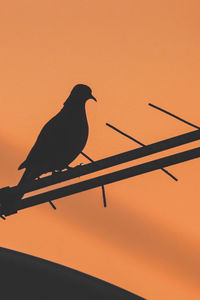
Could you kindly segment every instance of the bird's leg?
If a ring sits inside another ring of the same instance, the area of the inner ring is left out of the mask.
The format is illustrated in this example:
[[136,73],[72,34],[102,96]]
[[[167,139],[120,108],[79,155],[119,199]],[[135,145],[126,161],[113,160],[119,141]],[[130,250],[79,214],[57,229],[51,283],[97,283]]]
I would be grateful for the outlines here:
[[57,176],[55,175],[59,172],[57,170],[53,170],[52,172],[52,176]]
[[62,169],[57,169],[52,171],[52,175],[55,176],[58,174],[62,173]]

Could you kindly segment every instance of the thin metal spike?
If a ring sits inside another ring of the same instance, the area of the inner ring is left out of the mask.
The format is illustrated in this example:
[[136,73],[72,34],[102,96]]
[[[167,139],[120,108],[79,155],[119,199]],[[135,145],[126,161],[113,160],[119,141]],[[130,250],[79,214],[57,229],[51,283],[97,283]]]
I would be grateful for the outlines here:
[[169,115],[179,120],[180,121],[181,121],[187,124],[188,125],[189,125],[195,128],[200,129],[200,127],[179,117],[178,116],[171,113],[166,110],[159,107],[150,103],[148,105],[156,109]]
[[[102,190],[103,200],[104,207],[107,207],[107,203],[106,198],[105,189],[104,185],[101,186]],[[89,156],[82,152],[80,153],[91,162],[94,162],[94,160],[92,160]]]
[[[130,139],[140,145],[144,147],[146,146],[145,144],[141,142],[127,134],[120,130],[114,126],[108,123],[106,123],[107,126],[119,133]],[[161,168],[162,171],[173,179],[173,180],[178,181],[178,180],[175,176],[165,169],[163,168]]]
[[55,211],[56,210],[56,206],[54,205],[52,201],[49,201],[49,203],[52,207]]
[[106,196],[105,192],[105,188],[103,184],[102,187],[102,191],[103,199],[104,207],[107,207]]
[[93,160],[87,155],[83,152],[81,152],[82,155],[91,162],[94,162],[94,160]]
[[142,146],[146,146],[145,145],[136,139],[129,135],[123,132],[114,126],[108,123],[106,123],[107,126],[113,129],[117,132],[121,134],[135,142]]
[[37,195],[25,198],[19,203],[18,210],[24,209],[30,207],[44,203],[50,201],[88,190],[104,185],[109,184],[123,180],[128,178],[137,176],[160,169],[167,166],[170,166],[185,162],[200,157],[200,147],[198,147],[193,149],[171,155],[158,159],[141,164],[107,174],[93,178],[77,183],[53,190]]
[[178,181],[178,179],[172,174],[170,172],[163,168],[160,169],[167,174],[169,176],[176,181]]

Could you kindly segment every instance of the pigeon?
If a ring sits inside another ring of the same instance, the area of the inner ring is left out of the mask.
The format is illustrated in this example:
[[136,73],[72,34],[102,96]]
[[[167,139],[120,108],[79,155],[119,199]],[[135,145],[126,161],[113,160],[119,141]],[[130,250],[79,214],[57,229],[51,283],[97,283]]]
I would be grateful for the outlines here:
[[18,170],[25,168],[25,172],[17,186],[21,186],[35,179],[38,179],[40,175],[51,171],[53,175],[56,171],[60,171],[65,168],[70,169],[69,165],[82,151],[86,144],[88,137],[88,125],[85,108],[86,101],[89,99],[98,100],[92,95],[92,91],[89,86],[82,84],[77,84],[72,90],[63,107],[60,112],[53,117],[42,129],[35,143],[25,161],[19,166]]

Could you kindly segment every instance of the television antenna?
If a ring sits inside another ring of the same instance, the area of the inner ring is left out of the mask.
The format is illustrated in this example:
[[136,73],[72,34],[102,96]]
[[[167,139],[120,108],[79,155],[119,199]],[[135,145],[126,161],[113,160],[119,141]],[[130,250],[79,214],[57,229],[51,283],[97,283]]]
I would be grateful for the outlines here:
[[[32,196],[21,198],[22,190],[17,186],[10,187],[8,186],[0,189],[0,217],[5,220],[6,217],[16,213],[21,210],[37,205],[48,202],[56,209],[55,204],[51,201],[64,197],[98,187],[102,187],[103,203],[105,208],[107,205],[105,191],[105,185],[110,184],[125,179],[154,171],[159,169],[175,181],[179,180],[174,175],[164,168],[200,157],[200,146],[192,149],[153,160],[120,170],[88,179],[80,182],[71,184]],[[106,122],[107,126],[124,136],[139,144],[141,147],[95,161],[92,160],[89,156],[82,152],[80,153],[91,162],[90,163],[76,167],[70,170],[60,172],[55,175],[46,176],[23,186],[23,194],[38,190],[42,188],[83,176],[128,162],[170,149],[189,143],[200,140],[200,127],[185,120],[171,113],[164,109],[150,103],[148,105],[170,116],[195,128],[195,130],[180,135],[147,145],[120,130],[116,127]]]

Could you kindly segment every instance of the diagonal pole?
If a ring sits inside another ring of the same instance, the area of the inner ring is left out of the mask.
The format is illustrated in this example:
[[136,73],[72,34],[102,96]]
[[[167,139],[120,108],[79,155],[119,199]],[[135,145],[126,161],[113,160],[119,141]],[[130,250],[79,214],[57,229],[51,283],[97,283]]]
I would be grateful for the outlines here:
[[[106,196],[105,192],[105,188],[103,184],[101,187],[102,187],[102,193],[103,199],[104,207],[107,207]],[[91,162],[94,162],[94,160],[92,160],[89,156],[82,152],[81,153],[82,155]]]
[[[50,200],[54,200],[84,191],[104,185],[109,184],[132,177],[136,176],[157,170],[161,169],[161,168],[185,162],[200,157],[200,147],[198,147],[193,149],[182,152],[148,162],[138,165],[114,172],[87,180],[50,191],[34,196],[29,197],[19,201],[17,210],[20,210],[47,202]],[[4,215],[8,215],[6,212]]]
[[49,203],[52,207],[55,211],[56,210],[56,206],[54,205],[52,201],[49,201]]
[[179,121],[183,121],[182,122],[187,124],[195,128],[200,129],[200,127],[179,117],[176,115],[171,113],[166,110],[159,107],[150,103],[148,105],[156,109],[169,115],[179,120]]
[[[23,194],[31,192],[49,186],[65,181],[103,170],[107,168],[113,167],[118,165],[124,163],[151,155],[157,153],[190,143],[195,141],[200,140],[200,130],[196,130],[186,133],[170,138],[150,144],[145,147],[141,147],[118,154],[98,160],[98,161],[74,168],[69,171],[69,170],[57,173],[55,177],[51,175],[40,178],[40,180],[35,180],[23,187]],[[18,185],[16,186],[10,187],[10,190],[18,192]],[[2,193],[0,188],[0,202]]]
[[[21,191],[18,186],[9,187],[9,186],[0,189],[0,216],[8,216],[17,213],[18,210],[28,207],[43,203],[84,191],[93,188],[142,174],[163,168],[186,161],[199,157],[200,157],[200,147],[194,149],[152,161],[119,171],[94,178],[75,184],[69,185],[60,189],[53,190],[49,192],[26,198],[21,199]],[[64,181],[102,170],[114,166],[143,157],[169,149],[195,141],[200,139],[200,130],[196,130],[191,132],[187,133],[142,147],[99,160],[80,167],[75,168],[70,171],[60,173],[56,176],[49,176],[42,178],[40,182],[36,181],[31,183],[25,187],[24,186],[23,194]]]
[[[145,144],[141,142],[127,134],[118,129],[114,126],[108,123],[106,123],[106,125],[119,133],[123,135],[132,140],[138,144],[144,147],[146,146]],[[175,176],[165,169],[163,168],[161,168],[162,171],[173,179],[173,180],[178,181],[178,180]]]

